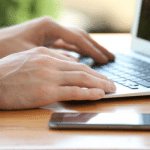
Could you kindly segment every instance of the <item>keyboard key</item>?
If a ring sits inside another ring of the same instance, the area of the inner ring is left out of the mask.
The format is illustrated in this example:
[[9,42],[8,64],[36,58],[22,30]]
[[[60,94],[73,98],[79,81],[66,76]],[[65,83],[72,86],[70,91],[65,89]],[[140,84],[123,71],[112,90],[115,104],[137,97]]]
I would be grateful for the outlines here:
[[129,80],[133,80],[137,78],[136,77],[131,75],[123,77],[127,79]]
[[130,80],[132,80],[132,81],[137,83],[138,82],[143,82],[143,80],[139,78],[134,77],[136,78]]
[[147,70],[143,69],[142,73],[146,74],[147,72],[150,76],[150,70],[146,69]]
[[128,74],[124,74],[124,75],[121,76],[125,78],[130,78],[132,76]]
[[100,73],[101,72],[107,72],[101,69],[103,68],[93,68],[96,72]]
[[120,83],[126,86],[138,86],[138,84],[129,80],[126,80],[122,81],[118,81],[118,83]]
[[118,77],[120,78],[116,78],[116,80],[114,81],[119,82],[121,83],[122,81],[122,83],[127,81],[126,80],[125,78],[122,78]]
[[138,86],[138,84],[129,80],[128,79],[124,85],[129,86]]
[[95,68],[94,70],[99,73],[104,75],[108,77],[111,76],[113,76],[113,74],[103,70],[99,68]]
[[145,75],[146,76],[150,77],[150,72],[146,73],[143,72]]
[[126,87],[129,87],[131,89],[138,89],[140,87],[136,86],[131,86],[133,85],[129,86]]
[[118,81],[116,80],[122,79],[118,76],[114,75],[115,76],[108,76],[108,78],[114,81]]
[[141,74],[138,72],[133,70],[131,71],[126,72],[128,73],[135,76]]
[[78,58],[80,59],[80,63],[90,66],[92,66],[94,64],[94,60],[92,58],[88,57],[80,57],[82,58]]
[[143,79],[143,77],[146,77],[146,75],[142,73],[138,73],[140,74],[135,74],[135,76]]
[[122,84],[123,86],[125,84],[127,80],[126,79],[124,80],[119,80],[115,82]]
[[139,81],[135,82],[145,87],[150,88],[150,82],[144,81],[140,82],[142,81]]
[[[146,62],[143,61],[133,57],[127,55],[121,54],[117,54],[114,62],[111,62],[106,65],[102,65],[95,68],[93,68],[93,69],[101,74],[105,75],[106,76],[113,81],[123,85],[132,89],[137,89],[139,84],[140,85],[150,88],[150,63]],[[83,63],[88,64],[88,61],[91,61],[91,59],[88,59],[84,58],[84,60],[82,60]]]
[[123,80],[125,81],[118,81],[116,82],[131,89],[138,89],[138,86],[140,86],[136,83],[132,82],[128,80]]
[[145,79],[144,80],[148,82],[150,82],[150,76],[149,78]]

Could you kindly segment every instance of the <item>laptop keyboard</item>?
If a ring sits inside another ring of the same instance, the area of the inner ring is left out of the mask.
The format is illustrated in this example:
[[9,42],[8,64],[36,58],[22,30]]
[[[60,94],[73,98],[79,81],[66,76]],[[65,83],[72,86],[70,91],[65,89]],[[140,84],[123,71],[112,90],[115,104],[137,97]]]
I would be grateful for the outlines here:
[[[109,62],[108,64],[99,66],[93,66],[92,68],[96,71],[106,76],[110,79],[117,83],[122,85],[131,89],[138,89],[139,87],[139,85],[141,85],[147,88],[150,88],[150,63],[145,62],[139,59],[123,54],[117,54],[114,62]],[[92,63],[92,59],[90,58],[84,58],[79,61],[82,63],[87,64]]]

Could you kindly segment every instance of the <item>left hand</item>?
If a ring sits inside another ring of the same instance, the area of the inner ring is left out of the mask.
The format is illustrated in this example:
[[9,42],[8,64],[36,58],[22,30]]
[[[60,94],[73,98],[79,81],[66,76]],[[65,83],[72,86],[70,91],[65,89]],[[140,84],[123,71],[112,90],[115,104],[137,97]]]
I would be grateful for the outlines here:
[[67,57],[71,60],[74,61],[79,62],[79,59],[76,57],[70,54],[67,50],[59,49],[55,50],[57,49],[49,49],[52,50],[54,52],[61,54]]
[[43,46],[51,48],[59,48],[77,52],[78,53],[82,55],[87,55],[91,57],[97,62],[103,64],[107,63],[110,60],[114,60],[114,55],[109,52],[103,47],[101,46],[97,43],[85,32],[79,29],[74,28],[70,28],[64,27],[55,22],[54,20],[48,17],[44,17],[36,19],[35,19],[22,24],[7,28],[1,29],[0,32],[0,58],[4,57],[13,53],[15,53],[31,49],[36,47]]

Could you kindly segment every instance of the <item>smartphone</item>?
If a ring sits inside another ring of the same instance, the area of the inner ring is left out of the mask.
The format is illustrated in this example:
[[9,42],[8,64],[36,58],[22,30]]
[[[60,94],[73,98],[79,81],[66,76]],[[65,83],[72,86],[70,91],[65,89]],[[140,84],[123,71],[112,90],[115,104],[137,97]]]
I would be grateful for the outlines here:
[[130,113],[53,113],[50,119],[49,123],[49,127],[52,129],[95,129],[110,129],[129,130],[150,130],[150,114],[146,114]]

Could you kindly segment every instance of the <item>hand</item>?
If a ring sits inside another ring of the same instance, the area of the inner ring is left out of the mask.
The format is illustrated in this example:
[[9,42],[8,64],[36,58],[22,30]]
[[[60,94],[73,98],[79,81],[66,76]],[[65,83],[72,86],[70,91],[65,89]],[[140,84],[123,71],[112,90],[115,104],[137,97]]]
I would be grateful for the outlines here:
[[43,46],[51,48],[59,48],[77,52],[83,55],[89,56],[93,58],[96,62],[104,64],[108,62],[110,60],[114,60],[114,55],[109,52],[103,47],[101,46],[97,43],[85,32],[79,29],[73,28],[69,28],[61,26],[55,22],[55,21],[48,17],[42,17],[44,18],[40,18],[32,20],[23,24],[0,30],[0,52],[1,52],[0,56],[1,58],[13,53],[19,52],[31,49],[36,47]]
[[100,99],[104,97],[105,93],[115,92],[116,88],[113,82],[106,77],[98,73],[87,66],[77,62],[69,61],[68,62],[69,58],[59,54],[53,52],[48,49],[43,47],[35,48],[30,50],[13,54],[3,58],[0,61],[0,71],[1,75],[0,79],[0,109],[7,109],[9,110],[35,108],[48,105],[55,102],[67,100],[96,100]]
[[[79,59],[76,57],[72,55],[66,50],[60,49],[61,50],[57,49],[58,50],[55,49],[52,51],[63,55],[71,59],[70,60],[70,61],[74,61],[79,62]],[[52,50],[52,49],[53,48],[49,49]]]

